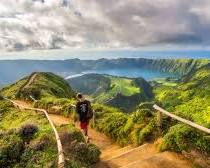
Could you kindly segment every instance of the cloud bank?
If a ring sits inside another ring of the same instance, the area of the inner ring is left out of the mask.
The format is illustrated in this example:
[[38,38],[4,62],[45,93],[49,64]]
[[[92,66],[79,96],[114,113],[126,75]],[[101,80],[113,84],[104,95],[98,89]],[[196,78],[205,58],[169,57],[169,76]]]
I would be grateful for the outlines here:
[[50,49],[73,48],[95,48],[99,49],[128,48],[157,47],[180,46],[205,47],[210,45],[210,0],[158,0],[154,1],[148,0],[0,0],[0,49],[8,51],[34,49]]

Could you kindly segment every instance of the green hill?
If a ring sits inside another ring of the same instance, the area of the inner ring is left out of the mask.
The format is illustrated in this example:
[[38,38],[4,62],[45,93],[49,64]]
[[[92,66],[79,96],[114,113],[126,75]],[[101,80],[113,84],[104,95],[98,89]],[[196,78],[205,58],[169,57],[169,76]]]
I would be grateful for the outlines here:
[[[32,73],[30,76],[26,77],[15,83],[9,86],[2,89],[1,94],[7,97],[18,98],[29,99],[30,94],[31,95],[35,98],[37,99],[41,99],[43,97],[47,97],[51,96],[59,98],[71,98],[74,96],[74,92],[67,82],[62,78],[52,73],[40,72],[35,72],[37,73]],[[32,81],[29,81],[34,77],[32,76],[36,75]]]
[[[210,96],[210,65],[207,65],[197,70],[192,72],[183,78],[183,82],[177,83],[177,85],[171,86],[159,86],[155,88],[155,96],[157,100],[161,103],[164,108],[182,117],[195,122],[208,128],[210,128],[210,100],[209,102]],[[197,150],[206,151],[209,155],[210,149],[210,139],[206,136],[200,132],[193,129],[183,124],[165,121],[165,128],[168,130],[167,132],[164,137],[164,142],[161,149],[170,149],[178,151],[188,150],[189,146],[193,147]],[[166,127],[170,128],[169,131]]]
[[[44,115],[35,111],[18,109],[13,106],[10,102],[3,100],[0,95],[0,167],[8,168],[39,167],[57,167],[57,158],[58,154],[56,140],[54,133],[48,121]],[[60,109],[61,113],[65,111],[68,115],[72,115],[72,110],[69,102],[74,101],[74,92],[66,81],[60,77],[50,73],[33,73],[33,74],[5,88],[1,92],[1,94],[8,97],[13,98],[29,99],[29,95],[33,95],[34,97],[40,99],[34,104],[41,108],[48,108],[48,106],[41,107],[41,104],[45,101],[51,102],[50,107],[52,107],[52,103],[61,103],[65,108]],[[73,124],[56,126],[62,142],[65,155],[66,163],[65,162],[66,167],[92,167],[99,159],[100,152],[97,146],[86,143],[86,142],[80,130],[76,129]]]
[[92,98],[94,102],[101,103],[113,106],[125,111],[133,111],[138,104],[152,99],[153,97],[152,88],[148,82],[141,78],[131,79],[133,78],[118,77],[106,75],[92,74],[87,74],[79,77],[73,78],[72,78],[68,80],[70,84],[76,91],[81,92],[88,95]]
[[189,119],[209,127],[210,125],[210,108],[209,110],[210,104],[209,100],[210,96],[210,65],[201,68],[191,73],[187,76],[183,78],[183,82],[179,83],[179,84],[173,87],[167,86],[161,86],[156,88],[155,91],[157,100],[161,102],[165,108],[166,108],[171,111],[175,111],[179,114]]

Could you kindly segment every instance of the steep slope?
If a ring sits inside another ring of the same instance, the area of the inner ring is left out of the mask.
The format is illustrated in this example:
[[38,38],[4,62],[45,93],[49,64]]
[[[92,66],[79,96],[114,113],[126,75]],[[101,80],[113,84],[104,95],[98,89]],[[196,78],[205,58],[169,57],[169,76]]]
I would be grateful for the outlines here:
[[62,78],[52,73],[36,72],[37,73],[32,73],[30,76],[23,79],[10,86],[6,87],[1,90],[1,93],[5,96],[15,98],[20,98],[29,99],[30,95],[37,99],[44,97],[50,96],[62,98],[71,98],[74,96],[74,92],[66,81]]
[[[168,110],[177,114],[178,115],[195,122],[208,128],[210,128],[210,101],[209,103],[210,95],[210,65],[207,65],[195,71],[194,71],[184,78],[183,81],[176,86],[160,86],[155,89],[155,95],[157,100],[162,103],[162,106]],[[168,131],[165,136],[163,145],[162,146],[163,149],[170,149],[178,151],[186,150],[190,145],[193,150],[201,151],[206,153],[210,156],[210,139],[204,134],[188,127],[182,124],[179,124],[165,120],[165,127]]]
[[210,96],[210,65],[206,65],[208,66],[203,67],[196,71],[183,78],[183,82],[176,86],[172,87],[168,86],[160,87],[156,88],[155,93],[156,93],[156,97],[164,106],[165,107],[171,111],[179,111],[178,113],[183,116],[195,121],[201,124],[208,126],[208,124],[210,124],[209,118],[210,114],[209,108],[210,104],[208,100],[209,100]]
[[94,102],[107,104],[112,106],[117,107],[125,111],[133,111],[138,104],[152,99],[153,97],[152,88],[148,82],[147,82],[142,78],[135,78],[137,79],[118,77],[106,75],[92,74],[87,74],[82,76],[69,79],[68,80],[71,86],[77,91],[91,96],[92,97]]
[[89,68],[96,69],[103,69],[128,68],[139,68],[148,69],[165,72],[169,72],[181,75],[184,75],[205,65],[209,63],[210,63],[210,61],[209,60],[201,59],[155,59],[135,58],[120,58],[118,59],[103,59],[92,61],[87,61],[89,66]]
[[103,92],[104,92],[109,89],[111,81],[110,79],[103,75],[95,74],[87,74],[82,76],[69,79],[68,80],[69,84],[76,90],[85,94],[90,95],[98,95]]

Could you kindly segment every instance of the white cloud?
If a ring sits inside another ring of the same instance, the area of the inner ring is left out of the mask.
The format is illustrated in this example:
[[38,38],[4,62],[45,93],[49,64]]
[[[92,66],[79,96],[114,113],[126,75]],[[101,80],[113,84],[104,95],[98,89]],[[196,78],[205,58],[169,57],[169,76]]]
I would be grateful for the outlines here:
[[60,0],[45,0],[44,4],[41,0],[0,0],[0,48],[6,50],[44,49],[65,48],[129,48],[164,46],[198,46],[208,46],[210,43],[210,4],[209,0],[175,0],[156,0],[155,2],[150,0],[70,0],[64,3]]

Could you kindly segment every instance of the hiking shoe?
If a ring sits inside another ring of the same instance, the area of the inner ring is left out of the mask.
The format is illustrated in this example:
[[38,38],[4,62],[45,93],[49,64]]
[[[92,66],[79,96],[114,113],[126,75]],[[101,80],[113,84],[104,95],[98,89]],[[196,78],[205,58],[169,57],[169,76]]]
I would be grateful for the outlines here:
[[90,139],[87,135],[86,142],[89,143],[90,143]]

